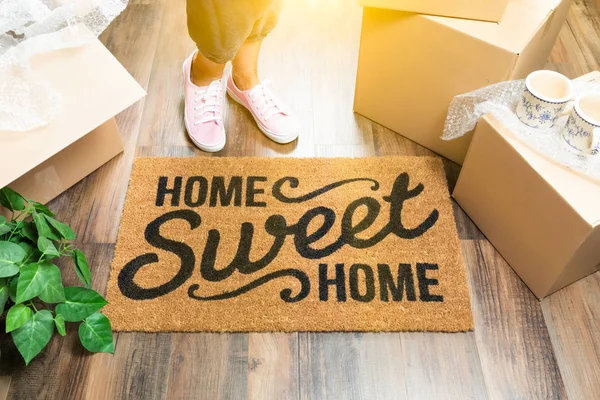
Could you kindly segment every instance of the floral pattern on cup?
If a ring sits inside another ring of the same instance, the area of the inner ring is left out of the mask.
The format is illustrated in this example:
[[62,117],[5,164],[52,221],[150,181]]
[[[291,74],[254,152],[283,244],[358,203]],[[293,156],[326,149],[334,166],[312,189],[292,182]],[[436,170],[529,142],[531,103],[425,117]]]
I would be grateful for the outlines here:
[[533,128],[541,128],[545,129],[552,128],[556,123],[565,109],[569,102],[555,103],[550,102],[540,99],[532,94],[529,90],[526,89],[523,94],[517,106],[516,114],[523,123]]
[[595,125],[583,119],[575,109],[570,116],[565,127],[562,132],[562,136],[568,148],[573,152],[580,155],[590,155],[594,156],[600,154],[600,141],[596,140],[595,148],[591,148],[594,141],[593,134],[600,135],[600,125]]

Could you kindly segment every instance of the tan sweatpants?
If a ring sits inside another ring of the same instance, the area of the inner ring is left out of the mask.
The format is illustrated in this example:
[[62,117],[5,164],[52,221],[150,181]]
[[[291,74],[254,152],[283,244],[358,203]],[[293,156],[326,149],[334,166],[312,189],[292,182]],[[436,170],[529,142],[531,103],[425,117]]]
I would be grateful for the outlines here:
[[217,63],[225,63],[233,59],[241,46],[246,40],[260,40],[270,33],[277,23],[281,9],[281,0],[187,0],[187,12],[188,30],[191,37],[195,42],[200,52],[209,59]]

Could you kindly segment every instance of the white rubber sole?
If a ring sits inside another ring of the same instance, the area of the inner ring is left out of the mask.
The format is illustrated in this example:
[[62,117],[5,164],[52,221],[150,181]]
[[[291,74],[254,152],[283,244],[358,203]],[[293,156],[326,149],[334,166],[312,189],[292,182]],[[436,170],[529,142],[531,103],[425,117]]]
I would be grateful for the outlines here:
[[[284,136],[278,135],[266,128],[254,114],[249,110],[251,114],[261,132],[270,139],[277,143],[282,144],[287,144],[292,142],[298,138],[299,134],[299,130],[296,131]],[[227,93],[235,102],[248,109],[241,99],[240,99],[227,87],[226,89]]]

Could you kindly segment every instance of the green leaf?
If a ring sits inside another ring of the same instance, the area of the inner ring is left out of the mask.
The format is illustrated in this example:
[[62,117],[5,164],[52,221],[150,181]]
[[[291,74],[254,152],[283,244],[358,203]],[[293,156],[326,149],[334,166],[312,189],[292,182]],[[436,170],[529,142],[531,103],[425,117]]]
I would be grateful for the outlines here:
[[47,303],[61,303],[66,300],[60,269],[56,265],[48,263],[44,263],[39,266],[43,269],[44,278],[47,282],[45,287],[38,295],[39,299]]
[[25,361],[26,365],[46,347],[50,340],[54,331],[54,320],[50,311],[46,310],[38,311],[25,325],[12,332],[12,337],[15,344]]
[[4,313],[5,307],[7,302],[9,298],[9,287],[7,283],[3,280],[0,280],[1,281],[0,286],[0,315]]
[[8,311],[6,319],[6,334],[19,328],[28,322],[32,315],[31,309],[26,306],[22,304],[15,305]]
[[89,352],[95,352],[114,353],[114,347],[111,324],[108,318],[102,314],[98,313],[94,313],[84,320],[79,327],[79,336],[82,344]]
[[19,276],[16,276],[10,281],[9,286],[9,297],[11,301],[16,303],[16,297],[18,282]]
[[61,314],[57,314],[54,319],[55,324],[58,332],[61,336],[66,336],[66,330],[64,318]]
[[37,230],[38,235],[44,237],[54,240],[60,240],[60,237],[51,228],[44,216],[44,214],[39,214],[34,210],[32,215],[35,226]]
[[84,285],[89,289],[91,286],[91,275],[88,262],[85,256],[81,250],[75,249],[73,252],[73,258],[75,266],[75,271],[77,275]]
[[39,264],[35,263],[31,263],[21,268],[21,269],[17,286],[16,303],[18,304],[36,297],[44,288],[46,284],[42,279],[42,275],[39,270]]
[[33,202],[34,209],[39,213],[52,217],[53,217],[56,215],[51,211],[44,205],[38,202]]
[[24,250],[18,245],[13,243],[4,241],[0,241],[0,278],[9,277],[16,275],[19,271],[19,263],[25,258],[26,254]]
[[8,187],[4,187],[4,188],[0,190],[0,204],[7,208],[8,210],[13,211],[22,211],[25,207],[24,200],[22,196]]
[[24,241],[17,244],[25,251],[26,255],[24,259],[21,263],[21,264],[25,264],[29,263],[29,260],[32,260],[39,259],[42,254],[37,248],[37,246],[35,247],[31,244],[27,242]]
[[50,274],[50,264],[44,263],[43,264],[31,263],[21,268],[17,288],[16,304],[18,304],[31,299],[39,295],[45,288],[48,282],[48,276]]
[[92,290],[80,287],[66,287],[65,292],[66,302],[56,305],[56,312],[62,314],[65,320],[69,322],[74,322],[81,321],[108,304],[104,298],[96,292]]
[[36,226],[33,221],[26,221],[22,223],[21,234],[25,237],[30,240],[34,243],[37,243],[38,238],[38,234]]
[[1,236],[12,231],[13,227],[7,221],[5,217],[4,216],[0,216],[0,236]]
[[37,243],[38,245],[38,249],[44,254],[53,257],[60,257],[60,253],[56,248],[53,242],[45,237],[41,236],[40,236]]
[[63,238],[69,241],[75,240],[75,235],[71,228],[67,225],[58,221],[55,219],[45,214],[44,217],[47,221],[59,234]]

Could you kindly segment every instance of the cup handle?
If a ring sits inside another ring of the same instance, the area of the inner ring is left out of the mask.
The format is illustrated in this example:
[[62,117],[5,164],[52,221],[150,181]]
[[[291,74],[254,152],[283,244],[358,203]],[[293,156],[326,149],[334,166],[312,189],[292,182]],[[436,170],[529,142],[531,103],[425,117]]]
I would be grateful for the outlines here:
[[588,155],[592,155],[592,154],[597,148],[599,152],[600,150],[600,128],[594,128],[592,132],[592,142],[590,147],[587,153]]
[[563,117],[569,115],[573,112],[575,104],[575,102],[574,100],[570,100],[565,107],[565,109],[560,113],[559,114],[560,117]]

